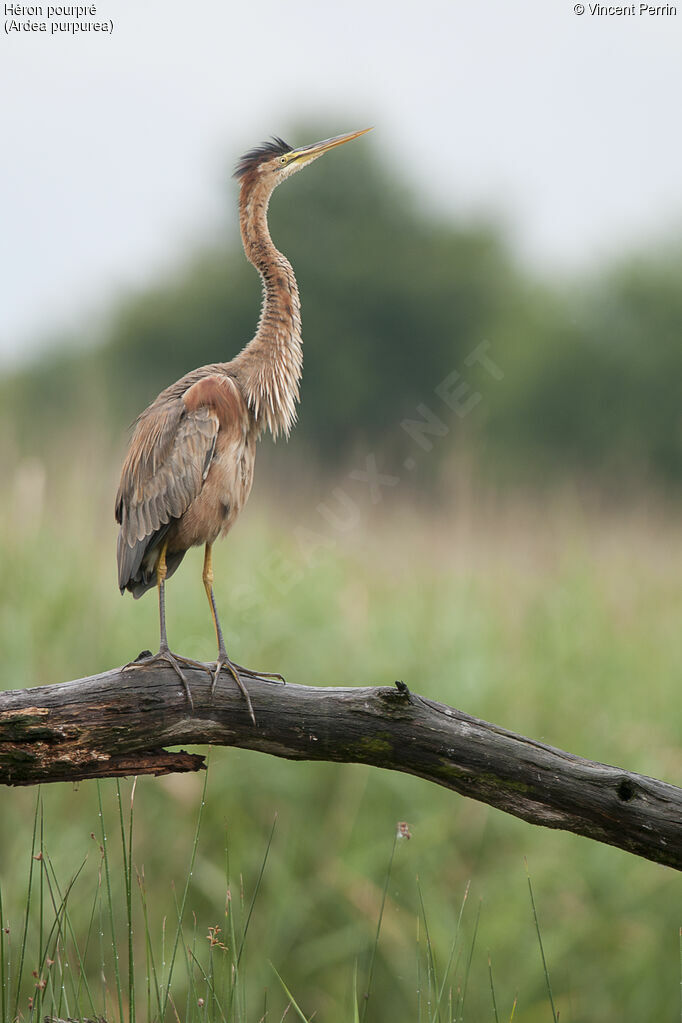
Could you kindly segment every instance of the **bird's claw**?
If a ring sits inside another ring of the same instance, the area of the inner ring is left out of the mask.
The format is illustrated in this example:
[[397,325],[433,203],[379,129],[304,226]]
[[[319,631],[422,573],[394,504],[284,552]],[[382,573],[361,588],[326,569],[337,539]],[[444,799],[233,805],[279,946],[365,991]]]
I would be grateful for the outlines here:
[[235,668],[242,674],[255,679],[273,684],[286,685],[286,680],[282,674],[274,672],[264,672],[250,669],[237,664],[235,662],[231,662]]
[[188,681],[180,666],[181,665],[207,671],[210,677],[214,677],[211,668],[207,665],[201,662],[173,654],[170,649],[162,647],[157,654],[153,655],[145,651],[134,660],[125,666],[123,670],[135,667],[148,667],[163,663],[170,665],[178,676],[183,686],[190,709],[194,711],[194,704]]
[[256,726],[256,720],[249,692],[242,681],[239,674],[242,669],[228,658],[225,652],[221,651],[215,664],[215,671],[211,665],[212,680],[211,689],[211,698],[213,698],[218,678],[222,669],[225,668],[232,676],[245,699],[252,722]]
[[188,681],[180,665],[206,671],[211,679],[210,695],[213,699],[220,672],[224,669],[231,675],[245,699],[252,722],[256,726],[256,720],[250,695],[240,676],[244,675],[253,679],[274,684],[287,684],[281,673],[261,672],[246,668],[231,661],[224,650],[220,650],[216,663],[208,664],[173,654],[168,647],[162,647],[154,656],[148,651],[144,651],[133,661],[124,666],[124,670],[136,667],[148,667],[162,663],[170,665],[174,670],[182,683],[190,708],[194,711],[194,705]]

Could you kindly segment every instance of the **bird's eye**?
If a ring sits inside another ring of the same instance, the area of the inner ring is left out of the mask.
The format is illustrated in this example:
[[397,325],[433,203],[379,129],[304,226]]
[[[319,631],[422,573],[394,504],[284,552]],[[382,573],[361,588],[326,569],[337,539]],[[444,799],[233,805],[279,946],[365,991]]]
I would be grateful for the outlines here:
[[280,162],[283,166],[284,165],[287,163],[287,159],[286,156],[281,156],[280,158]]

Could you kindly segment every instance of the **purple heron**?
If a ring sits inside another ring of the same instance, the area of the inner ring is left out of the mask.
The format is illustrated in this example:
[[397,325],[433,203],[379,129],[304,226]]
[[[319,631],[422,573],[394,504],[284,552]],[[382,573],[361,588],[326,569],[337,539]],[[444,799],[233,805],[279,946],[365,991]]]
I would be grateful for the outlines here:
[[[212,364],[193,370],[161,392],[137,420],[123,468],[115,504],[115,517],[120,526],[117,548],[118,581],[121,592],[129,590],[136,599],[155,585],[158,590],[160,629],[159,653],[135,663],[171,665],[181,680],[190,706],[193,700],[181,665],[203,668],[212,676],[211,694],[224,667],[241,689],[254,722],[250,697],[239,675],[283,681],[282,676],[246,670],[228,658],[213,591],[212,547],[217,538],[230,530],[250,494],[253,477],[256,441],[265,429],[288,436],[295,421],[302,367],[302,343],[299,294],[293,268],[271,240],[267,220],[268,202],[277,185],[327,152],[365,133],[366,129],[295,149],[277,137],[247,153],[239,161],[235,175],[240,182],[239,217],[245,255],[261,275],[264,295],[259,323],[254,338],[229,362]],[[207,665],[171,653],[167,640],[165,614],[165,581],[175,572],[189,547],[205,545],[203,579],[218,642],[217,662]]]

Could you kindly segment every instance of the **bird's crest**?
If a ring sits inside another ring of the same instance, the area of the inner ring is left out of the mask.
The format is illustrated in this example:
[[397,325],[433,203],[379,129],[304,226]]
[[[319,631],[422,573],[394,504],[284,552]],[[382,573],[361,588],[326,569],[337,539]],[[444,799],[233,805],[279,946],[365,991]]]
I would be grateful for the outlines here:
[[273,136],[272,140],[265,142],[249,151],[240,158],[235,169],[234,177],[240,179],[250,171],[254,169],[261,163],[275,156],[284,154],[292,151],[292,147],[279,137]]

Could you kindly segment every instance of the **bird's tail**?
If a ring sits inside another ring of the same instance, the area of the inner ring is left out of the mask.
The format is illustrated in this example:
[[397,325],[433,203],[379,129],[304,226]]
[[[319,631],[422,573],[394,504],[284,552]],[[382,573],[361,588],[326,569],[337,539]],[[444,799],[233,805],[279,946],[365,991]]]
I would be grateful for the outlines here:
[[[166,524],[153,534],[138,541],[132,546],[128,545],[123,538],[123,530],[119,533],[117,551],[119,588],[122,594],[127,590],[137,599],[157,583],[156,571],[163,541],[170,525]],[[167,578],[174,573],[183,559],[185,551],[166,554]]]

